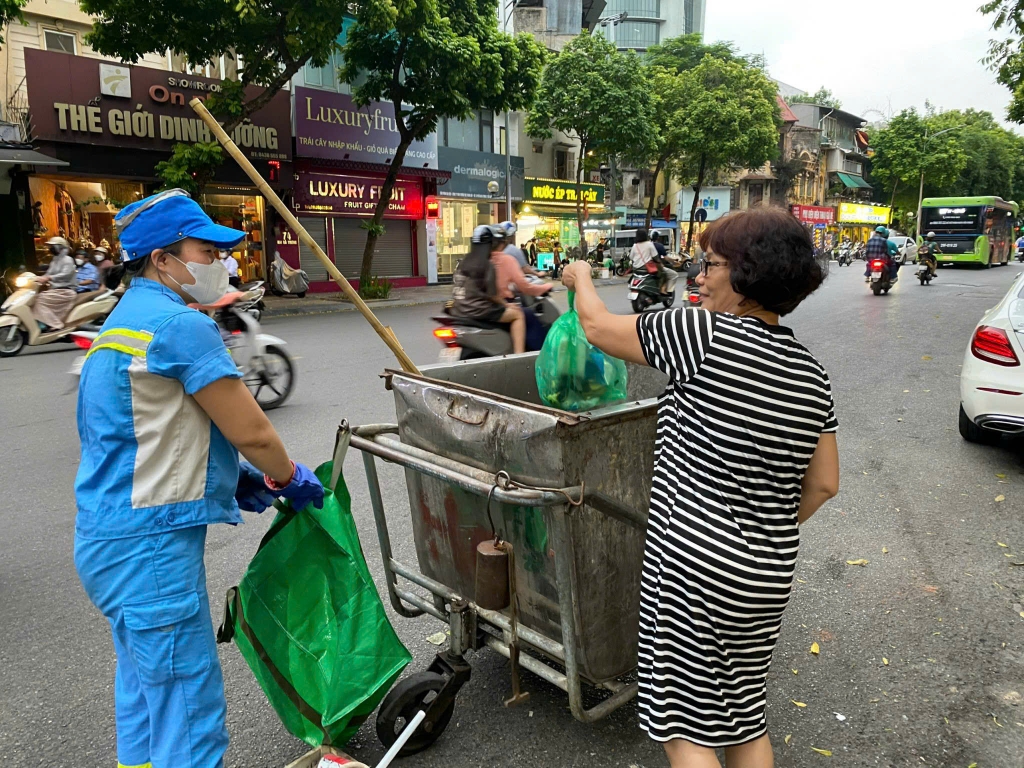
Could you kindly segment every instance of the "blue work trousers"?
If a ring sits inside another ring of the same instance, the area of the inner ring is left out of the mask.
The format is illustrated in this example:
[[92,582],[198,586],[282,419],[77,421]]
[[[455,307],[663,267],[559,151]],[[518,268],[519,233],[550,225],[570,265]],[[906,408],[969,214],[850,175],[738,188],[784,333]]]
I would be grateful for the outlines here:
[[205,579],[204,552],[207,526],[196,526],[159,534],[109,540],[92,540],[75,536],[75,565],[88,597],[110,622],[116,655],[115,702],[118,765],[163,768],[222,768],[228,740],[223,680],[216,650]]

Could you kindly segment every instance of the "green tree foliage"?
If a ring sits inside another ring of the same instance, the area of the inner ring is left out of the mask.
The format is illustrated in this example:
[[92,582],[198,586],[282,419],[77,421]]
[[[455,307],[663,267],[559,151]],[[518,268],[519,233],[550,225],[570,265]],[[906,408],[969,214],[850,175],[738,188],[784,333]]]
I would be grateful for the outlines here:
[[528,120],[527,129],[532,136],[549,137],[553,128],[580,142],[575,178],[577,217],[581,248],[585,257],[586,242],[583,230],[585,211],[582,202],[582,181],[588,155],[623,155],[629,157],[650,157],[652,142],[657,134],[648,72],[634,52],[620,52],[603,37],[584,32],[572,40],[545,67],[535,103]]
[[[242,61],[239,82],[225,82],[222,93],[211,97],[206,105],[223,123],[228,132],[267,104],[307,62],[318,67],[325,66],[337,47],[336,39],[342,31],[343,13],[349,5],[338,0],[238,0],[237,4],[223,0],[188,0],[173,5],[149,0],[81,0],[82,10],[98,18],[87,40],[98,53],[132,63],[137,62],[147,53],[171,50],[197,65],[216,60],[222,55],[238,55]],[[247,86],[258,86],[255,95],[245,93]]]
[[792,104],[811,104],[829,107],[835,109],[842,109],[842,103],[839,99],[835,97],[832,91],[823,86],[812,94],[799,94],[786,98],[787,103]]
[[721,42],[705,45],[700,34],[695,33],[670,39],[646,51],[645,60],[649,68],[654,116],[648,146],[638,148],[650,150],[649,157],[627,157],[646,167],[654,166],[653,181],[647,206],[646,227],[652,224],[658,178],[673,162],[680,159],[684,151],[685,134],[681,127],[685,124],[685,113],[688,108],[687,95],[679,75],[700,65],[706,56],[726,62],[743,61],[731,43]]
[[680,123],[673,128],[679,132],[679,146],[683,160],[674,164],[674,171],[683,184],[694,184],[695,195],[690,214],[686,248],[691,249],[694,218],[702,187],[709,176],[731,166],[756,168],[773,159],[777,155],[779,130],[781,124],[775,83],[768,79],[759,68],[743,60],[721,60],[707,54],[698,66],[679,75],[681,82],[680,100],[688,106],[679,115]]
[[511,36],[500,32],[497,25],[498,0],[478,0],[472,3],[459,0],[408,0],[399,4],[386,0],[364,0],[356,6],[356,23],[349,28],[343,52],[345,63],[341,71],[342,79],[353,85],[353,98],[359,105],[381,100],[393,105],[400,139],[372,218],[366,223],[367,237],[360,270],[361,286],[370,284],[375,243],[384,230],[382,220],[409,144],[432,133],[441,118],[466,119],[477,109],[500,111],[527,108],[531,103],[541,75],[544,51],[531,36]]
[[914,108],[903,111],[894,117],[887,126],[870,136],[875,155],[872,159],[871,177],[885,190],[890,190],[890,201],[898,207],[916,209],[920,177],[924,174],[928,191],[946,190],[957,181],[967,164],[968,159],[961,142],[960,130],[953,130],[938,136],[939,132],[954,126],[946,124],[940,115],[922,117]]
[[996,72],[998,82],[1011,90],[1012,99],[1007,111],[1008,119],[1018,123],[1024,123],[1024,0],[991,0],[980,7],[982,13],[993,17],[992,26],[994,31],[1004,35],[1002,39],[991,40],[989,54],[984,61]]
[[721,41],[710,45],[704,43],[699,32],[668,39],[664,43],[650,47],[646,53],[645,58],[647,64],[669,70],[677,74],[694,68],[700,64],[707,55],[725,61],[731,61],[740,59],[734,46],[730,43]]
[[161,179],[163,189],[181,188],[185,190],[194,198],[198,198],[212,179],[223,158],[223,151],[218,143],[203,143],[191,144],[179,143],[174,146],[170,159],[156,164],[156,175]]
[[[16,22],[25,23],[21,12],[28,0],[0,0],[0,33],[10,22]],[[3,45],[5,41],[1,33],[0,36],[0,45]]]

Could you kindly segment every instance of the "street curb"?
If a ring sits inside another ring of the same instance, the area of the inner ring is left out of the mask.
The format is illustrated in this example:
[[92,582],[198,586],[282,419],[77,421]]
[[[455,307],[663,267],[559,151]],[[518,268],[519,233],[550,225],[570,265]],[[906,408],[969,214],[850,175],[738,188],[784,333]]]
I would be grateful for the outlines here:
[[[294,317],[299,316],[312,315],[333,314],[358,311],[354,304],[338,301],[336,306],[303,306],[272,308],[265,309],[262,314],[262,318]],[[446,298],[426,298],[402,300],[379,300],[366,302],[371,309],[379,309],[402,308],[432,304],[443,304]],[[626,278],[609,278],[594,281],[595,285],[601,287],[626,284]],[[559,285],[554,292],[565,292],[564,288]]]

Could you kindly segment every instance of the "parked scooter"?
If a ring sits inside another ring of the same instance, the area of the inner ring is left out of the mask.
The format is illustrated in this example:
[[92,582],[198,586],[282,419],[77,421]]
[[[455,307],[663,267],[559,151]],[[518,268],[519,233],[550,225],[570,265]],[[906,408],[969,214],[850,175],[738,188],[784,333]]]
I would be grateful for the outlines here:
[[662,303],[665,308],[669,308],[675,303],[676,279],[670,280],[667,293],[662,293],[660,289],[661,280],[658,274],[642,272],[633,274],[628,285],[628,297],[634,312],[639,313],[658,303]]
[[279,252],[275,252],[275,256],[270,268],[269,290],[274,295],[278,296],[292,294],[301,298],[305,296],[309,286],[308,276],[305,270],[292,268],[284,261]]
[[102,322],[117,303],[119,296],[113,290],[103,289],[79,294],[66,318],[62,329],[44,331],[31,310],[42,287],[32,272],[23,272],[14,281],[16,290],[0,307],[0,357],[16,356],[25,346],[36,346],[61,341],[71,341],[70,336],[76,329],[95,321]]
[[[439,356],[440,362],[452,362],[513,354],[513,345],[507,324],[495,323],[444,314],[432,318],[440,326],[434,329],[433,334],[444,346]],[[538,297],[521,296],[520,302],[535,314],[546,332],[561,314],[548,296]]]

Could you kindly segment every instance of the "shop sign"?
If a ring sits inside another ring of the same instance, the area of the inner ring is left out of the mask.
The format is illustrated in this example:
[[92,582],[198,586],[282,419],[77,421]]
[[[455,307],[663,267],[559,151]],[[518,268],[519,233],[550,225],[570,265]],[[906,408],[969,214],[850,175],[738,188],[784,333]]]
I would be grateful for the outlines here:
[[838,221],[842,223],[887,225],[891,217],[891,208],[887,206],[882,206],[848,203],[839,203]]
[[[697,221],[702,220],[699,211],[704,210],[706,214],[703,221],[714,221],[729,213],[731,206],[731,188],[726,186],[719,187],[705,187],[701,189],[700,198],[696,209],[697,213]],[[678,217],[682,220],[689,221],[695,193],[692,188],[680,190],[677,200],[678,205],[677,209]]]
[[[357,106],[349,95],[299,86],[295,87],[295,122],[296,156],[386,164],[391,162],[400,143],[400,136],[395,118],[393,105],[385,102],[374,102],[364,107]],[[406,151],[403,166],[436,169],[438,165],[438,153],[436,133],[432,133],[424,141],[414,141]]]
[[[451,197],[504,200],[506,195],[505,188],[505,159],[504,155],[466,150],[447,147],[438,147],[439,169],[451,172],[451,179],[438,187],[438,195],[442,197]],[[512,155],[511,162],[513,200],[522,200],[524,188],[524,158]],[[487,185],[492,181],[498,182],[498,191],[492,195]]]
[[792,215],[805,224],[818,225],[830,225],[835,223],[835,209],[831,207],[826,207],[802,205],[792,205],[791,208]]
[[[169,151],[174,144],[217,141],[205,124],[187,104],[194,97],[204,98],[222,89],[218,80],[144,67],[123,65],[57,52],[25,49],[25,61],[29,102],[35,138],[46,141]],[[292,158],[289,95],[281,91],[249,121],[235,128],[232,138],[245,154],[254,159],[288,161]],[[250,88],[247,94],[256,95],[260,89]]]
[[[381,197],[383,178],[317,173],[299,173],[295,188],[295,210],[300,213],[317,213],[342,216],[371,217]],[[420,180],[408,180],[398,179],[393,189],[385,218],[418,220],[424,218],[424,202]]]
[[[568,204],[575,205],[577,201],[577,192],[575,183],[571,181],[534,178],[525,178],[525,194],[524,201],[545,204]],[[586,183],[582,183],[582,202],[587,205],[603,205],[605,193],[604,185]]]

